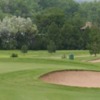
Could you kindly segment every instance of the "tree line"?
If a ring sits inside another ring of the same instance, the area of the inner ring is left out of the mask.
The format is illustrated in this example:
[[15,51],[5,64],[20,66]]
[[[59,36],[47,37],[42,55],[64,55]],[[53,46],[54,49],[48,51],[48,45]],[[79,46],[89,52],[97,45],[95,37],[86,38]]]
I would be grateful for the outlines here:
[[[73,0],[0,0],[0,49],[21,49],[22,46],[25,45],[30,49],[33,50],[44,50],[50,48],[50,47],[53,43],[53,47],[60,50],[62,49],[66,49],[68,50],[72,49],[79,50],[84,49],[93,48],[92,44],[99,44],[99,35],[100,29],[99,31],[100,23],[100,2],[95,2],[97,1],[91,2],[85,2],[79,3]],[[93,24],[92,28],[87,27],[85,30],[80,29],[85,25],[85,23],[89,21]],[[94,40],[98,40],[98,43],[93,43],[97,41]]]

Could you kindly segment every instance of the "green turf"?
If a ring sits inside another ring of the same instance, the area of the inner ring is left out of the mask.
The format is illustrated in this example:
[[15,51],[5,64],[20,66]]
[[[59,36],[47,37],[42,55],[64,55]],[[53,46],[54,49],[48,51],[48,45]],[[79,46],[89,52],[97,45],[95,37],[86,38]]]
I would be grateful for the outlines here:
[[[50,54],[46,51],[31,51],[24,55],[19,51],[0,51],[0,100],[100,100],[100,89],[96,88],[85,88],[71,87],[58,85],[50,84],[45,83],[40,80],[39,79],[40,76],[48,72],[56,70],[61,70],[68,69],[66,70],[72,69],[72,70],[76,69],[83,70],[93,70],[100,71],[100,65],[99,63],[95,64],[93,64],[86,61],[93,59],[97,59],[100,57],[94,57],[90,55],[89,55],[88,51],[58,51],[54,54]],[[68,56],[71,52],[72,53],[75,55],[75,60],[73,61],[69,60],[68,57]],[[16,53],[20,56],[17,58],[12,58],[9,56],[13,53]],[[63,59],[61,58],[63,54],[66,54],[67,58],[65,59]]]

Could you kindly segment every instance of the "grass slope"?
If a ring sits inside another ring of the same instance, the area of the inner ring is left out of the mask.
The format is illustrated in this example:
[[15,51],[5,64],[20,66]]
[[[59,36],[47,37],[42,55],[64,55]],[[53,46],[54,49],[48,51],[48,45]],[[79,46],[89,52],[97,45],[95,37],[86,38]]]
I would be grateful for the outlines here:
[[[49,84],[43,82],[38,79],[39,76],[45,73],[56,70],[71,69],[78,69],[91,70],[95,70],[100,71],[100,64],[93,64],[85,62],[80,62],[87,59],[94,59],[94,57],[89,56],[88,51],[57,51],[57,53],[55,54],[49,54],[45,51],[30,51],[28,54],[24,55],[19,52],[20,51],[0,51],[0,93],[0,100],[99,100],[100,98],[100,89],[92,88],[82,88],[63,86],[59,85]],[[67,60],[69,59],[61,59],[61,56],[66,53],[67,57],[69,53],[74,53],[76,57],[77,56],[75,60],[73,61]],[[12,52],[15,52],[19,54],[19,58],[12,58],[8,57],[10,56]]]

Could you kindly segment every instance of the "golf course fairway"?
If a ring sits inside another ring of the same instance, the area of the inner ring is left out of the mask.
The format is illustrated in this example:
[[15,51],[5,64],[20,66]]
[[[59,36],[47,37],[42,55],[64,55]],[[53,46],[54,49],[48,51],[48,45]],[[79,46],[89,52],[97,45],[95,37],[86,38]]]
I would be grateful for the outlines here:
[[[68,70],[77,70],[96,71],[100,72],[100,63],[95,63],[89,62],[90,60],[99,59],[100,56],[99,55],[96,57],[89,55],[88,51],[58,51],[54,54],[50,54],[46,51],[30,51],[26,54],[24,55],[19,51],[0,51],[0,100],[100,100],[100,88],[81,87],[73,86],[66,86],[64,85],[47,83],[42,80],[41,80],[38,78],[45,74],[53,71]],[[73,53],[75,57],[75,59],[73,60],[69,60],[67,56],[71,53]],[[18,54],[18,58],[11,58],[10,55],[14,52]],[[62,55],[65,54],[66,54],[66,58],[64,59],[62,59]]]

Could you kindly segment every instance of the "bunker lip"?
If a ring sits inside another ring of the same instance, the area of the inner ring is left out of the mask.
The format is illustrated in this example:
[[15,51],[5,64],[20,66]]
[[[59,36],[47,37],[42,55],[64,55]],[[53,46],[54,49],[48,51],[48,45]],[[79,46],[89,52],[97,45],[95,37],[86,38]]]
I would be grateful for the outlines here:
[[95,88],[100,88],[100,72],[96,71],[79,70],[63,70],[59,71],[56,71],[50,72],[41,76],[40,79],[45,82],[48,83],[56,84],[61,85],[71,86],[80,87]]

